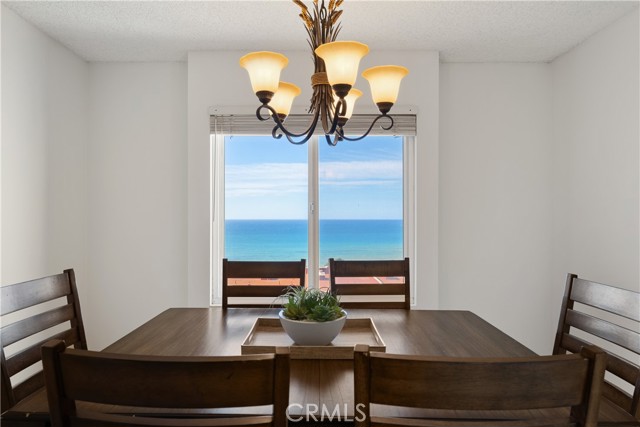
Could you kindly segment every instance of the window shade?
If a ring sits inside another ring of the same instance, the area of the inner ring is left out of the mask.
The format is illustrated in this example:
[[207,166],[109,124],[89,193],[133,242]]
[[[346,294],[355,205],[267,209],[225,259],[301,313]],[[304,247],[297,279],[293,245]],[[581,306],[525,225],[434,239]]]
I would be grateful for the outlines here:
[[[270,135],[274,126],[273,120],[259,121],[253,113],[245,115],[210,115],[210,131],[213,135],[216,132],[229,135]],[[394,125],[392,129],[388,131],[383,130],[380,125],[388,126],[389,120],[382,117],[371,130],[370,136],[385,136],[393,135],[416,136],[416,114],[392,114]],[[344,128],[346,136],[357,137],[365,133],[377,115],[353,115]],[[307,129],[311,122],[311,115],[293,114],[286,118],[285,127],[291,132],[300,133]],[[316,134],[323,135],[322,125],[319,121],[316,127]]]

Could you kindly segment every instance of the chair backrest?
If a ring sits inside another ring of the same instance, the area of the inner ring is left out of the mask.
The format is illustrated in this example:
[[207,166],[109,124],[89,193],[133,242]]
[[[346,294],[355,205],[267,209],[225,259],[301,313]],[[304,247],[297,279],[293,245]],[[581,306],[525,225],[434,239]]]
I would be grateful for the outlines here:
[[[336,260],[330,257],[329,262],[331,291],[340,297],[347,296],[341,300],[341,305],[346,308],[399,308],[410,309],[411,302],[410,293],[410,266],[409,257],[402,260],[369,260],[365,261],[353,260]],[[403,296],[401,300],[390,300],[389,296]]]
[[[440,411],[440,416],[450,420],[451,424],[442,423],[436,425],[459,425],[463,416],[470,417],[455,411],[474,411],[474,419],[480,424],[490,418],[488,425],[497,426],[502,425],[495,411],[513,411],[571,407],[571,417],[565,411],[552,411],[564,419],[549,420],[546,415],[540,424],[535,424],[535,419],[528,425],[563,425],[573,422],[580,426],[595,427],[597,423],[599,395],[604,373],[605,353],[596,347],[585,348],[581,355],[539,356],[520,358],[496,358],[478,359],[397,355],[381,353],[369,353],[367,346],[356,346],[354,357],[356,419],[356,427],[401,424],[392,418],[371,417],[370,404],[378,404],[446,411],[446,416]],[[512,419],[520,412],[508,412],[506,425],[520,425]],[[533,416],[528,411],[526,417]]]
[[[233,307],[268,307],[273,304],[274,299],[284,294],[289,286],[305,286],[306,266],[306,260],[294,261],[230,261],[225,258],[222,263],[222,308]],[[266,298],[271,299],[265,303],[256,302],[256,298]],[[237,300],[230,301],[229,298],[243,298],[247,301]]]
[[174,421],[173,425],[190,426],[217,425],[286,427],[286,409],[289,397],[289,354],[287,348],[277,348],[275,354],[216,357],[182,357],[127,355],[68,349],[59,341],[50,341],[42,347],[43,361],[52,427],[94,425],[98,421],[115,425],[170,425],[169,419],[144,411],[138,412],[135,416],[110,413],[106,411],[119,412],[109,406],[91,405],[77,406],[76,401],[141,408],[150,408],[166,415],[174,410],[187,409],[238,408],[252,406],[273,405],[273,415],[235,417],[226,424],[219,418],[208,418],[202,411]]
[[23,399],[44,386],[44,378],[39,363],[41,359],[40,348],[44,342],[54,338],[63,339],[67,345],[86,350],[87,345],[73,269],[69,269],[60,274],[39,279],[6,286],[0,287],[0,313],[2,317],[1,348],[2,413]]
[[553,354],[576,353],[583,346],[593,343],[603,347],[607,354],[607,371],[630,384],[634,391],[631,395],[608,381],[603,385],[603,397],[640,420],[640,366],[628,360],[630,354],[640,361],[640,293],[578,278],[576,274],[568,274],[553,350]]

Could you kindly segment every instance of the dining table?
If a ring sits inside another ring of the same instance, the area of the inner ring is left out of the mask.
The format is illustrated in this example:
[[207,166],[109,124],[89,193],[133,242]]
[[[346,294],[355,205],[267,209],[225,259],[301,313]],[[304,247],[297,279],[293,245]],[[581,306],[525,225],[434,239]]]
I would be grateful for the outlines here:
[[[523,357],[535,355],[533,351],[471,311],[441,310],[369,309],[351,309],[348,313],[349,319],[371,319],[384,343],[386,353],[430,356],[467,357]],[[258,318],[278,318],[278,308],[229,308],[212,307],[208,308],[168,308],[101,351],[112,353],[169,356],[225,356],[243,354],[242,346]],[[336,359],[300,359],[292,357],[290,364],[290,421],[311,422],[321,420],[329,415],[320,413],[322,406],[330,408],[329,422],[350,422],[354,416],[354,391],[353,360],[348,358]],[[48,405],[44,388],[22,401],[1,416],[3,426],[48,425]],[[372,415],[419,417],[448,417],[436,411],[423,411],[411,408],[372,406]],[[600,408],[600,421],[604,422],[624,420],[632,425],[637,420],[611,405],[603,404]],[[527,411],[525,417],[548,417],[554,410]],[[132,408],[111,406],[103,410],[127,414]],[[266,408],[241,408],[242,413],[262,413]],[[469,410],[469,417],[476,417]],[[207,410],[214,413],[220,410]]]

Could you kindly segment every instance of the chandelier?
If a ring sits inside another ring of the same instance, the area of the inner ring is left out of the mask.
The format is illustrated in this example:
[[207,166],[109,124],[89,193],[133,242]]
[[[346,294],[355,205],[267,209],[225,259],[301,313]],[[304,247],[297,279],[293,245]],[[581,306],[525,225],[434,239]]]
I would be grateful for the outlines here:
[[257,118],[261,121],[272,119],[275,124],[271,135],[278,140],[284,135],[293,144],[303,144],[309,140],[320,121],[328,145],[334,146],[341,140],[356,141],[365,138],[380,119],[386,119],[388,124],[379,126],[386,131],[393,127],[393,118],[388,114],[397,97],[401,80],[409,71],[404,67],[392,65],[378,66],[367,69],[361,75],[369,81],[373,100],[380,112],[373,120],[367,131],[359,137],[347,137],[343,128],[353,113],[355,101],[362,95],[361,91],[353,87],[358,73],[359,62],[370,51],[367,45],[353,41],[335,41],[342,26],[338,21],[343,11],[339,9],[344,0],[330,0],[327,8],[324,0],[314,0],[311,10],[300,0],[292,1],[302,9],[300,15],[308,35],[308,44],[312,48],[315,71],[311,78],[313,93],[309,110],[312,117],[309,127],[301,133],[295,133],[285,128],[284,123],[291,110],[294,98],[301,93],[301,89],[294,84],[280,81],[280,72],[288,65],[288,59],[282,54],[264,51],[250,53],[240,58],[240,65],[248,71],[252,87],[261,104],[256,111]]

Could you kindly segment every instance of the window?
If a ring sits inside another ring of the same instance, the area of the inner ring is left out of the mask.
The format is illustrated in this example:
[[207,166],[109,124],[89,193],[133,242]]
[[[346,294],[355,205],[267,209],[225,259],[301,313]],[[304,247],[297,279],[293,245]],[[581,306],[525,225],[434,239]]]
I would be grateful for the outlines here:
[[403,211],[403,138],[391,136],[371,136],[361,141],[340,143],[335,148],[321,142],[318,147],[319,227],[319,287],[329,287],[327,266],[329,258],[362,260],[371,259],[400,259],[404,258]]
[[309,287],[329,287],[326,265],[330,257],[348,259],[400,259],[413,254],[413,168],[411,163],[414,138],[410,136],[370,136],[358,142],[342,141],[335,147],[328,146],[322,138],[313,137],[307,144],[299,146],[267,136],[258,136],[256,131],[238,126],[238,116],[232,116],[235,126],[216,116],[213,121],[212,148],[212,300],[214,304],[220,302],[219,265],[223,257],[236,260],[292,260],[307,259]]
[[307,212],[308,170],[307,152],[306,147],[296,146],[266,136],[224,136],[224,143],[224,229],[224,256],[232,260],[292,260],[307,259],[307,240],[308,218]]

